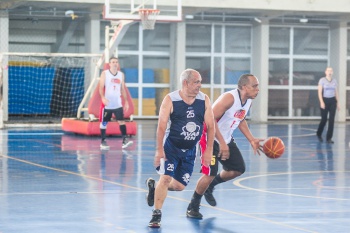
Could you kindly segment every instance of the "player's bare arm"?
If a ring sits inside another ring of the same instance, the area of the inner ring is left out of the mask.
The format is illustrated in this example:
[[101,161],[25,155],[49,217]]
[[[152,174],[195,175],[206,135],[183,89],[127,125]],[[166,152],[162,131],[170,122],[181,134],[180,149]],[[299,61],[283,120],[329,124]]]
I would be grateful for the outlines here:
[[216,132],[215,131],[215,136],[219,143],[220,147],[219,158],[220,156],[222,160],[225,160],[229,158],[229,149],[218,127],[217,120],[219,120],[229,108],[233,105],[234,101],[234,97],[230,94],[227,93],[220,97],[219,102],[218,100],[214,106],[213,104],[213,110],[215,122]]
[[128,111],[129,107],[129,104],[127,100],[126,86],[125,81],[125,76],[123,72],[122,74],[122,79],[121,92],[124,99],[124,107],[125,111]]
[[172,112],[173,104],[168,94],[163,100],[163,101],[160,107],[159,113],[159,117],[157,131],[157,144],[155,156],[154,161],[154,166],[157,167],[160,165],[160,159],[162,158],[166,159],[165,156],[163,144],[163,140],[164,138],[167,125],[170,115]]
[[208,96],[205,96],[205,104],[206,108],[205,112],[204,119],[207,129],[207,146],[205,151],[203,155],[203,161],[205,165],[209,167],[210,165],[213,152],[213,147],[215,132],[215,125],[214,116],[210,101]]
[[251,132],[246,121],[247,120],[242,120],[238,127],[240,130],[250,143],[253,149],[255,155],[257,152],[259,156],[260,154],[260,150],[262,150],[262,145],[261,147],[260,142],[264,140],[265,139],[259,139],[254,137]]
[[101,100],[104,105],[108,105],[108,101],[105,97],[104,93],[105,81],[106,78],[105,73],[107,71],[103,71],[100,77],[99,84],[99,93],[101,97]]

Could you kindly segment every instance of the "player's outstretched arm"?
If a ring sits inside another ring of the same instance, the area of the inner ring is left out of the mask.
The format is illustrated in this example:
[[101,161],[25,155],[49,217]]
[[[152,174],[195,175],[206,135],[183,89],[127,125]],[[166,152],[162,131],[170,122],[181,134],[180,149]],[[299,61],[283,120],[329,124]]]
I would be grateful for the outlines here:
[[256,152],[259,156],[262,149],[262,145],[260,145],[260,142],[264,141],[264,139],[255,138],[252,134],[250,130],[246,121],[247,120],[242,120],[244,121],[241,121],[238,127],[240,130],[244,135],[250,143],[254,151],[254,154],[256,154]]

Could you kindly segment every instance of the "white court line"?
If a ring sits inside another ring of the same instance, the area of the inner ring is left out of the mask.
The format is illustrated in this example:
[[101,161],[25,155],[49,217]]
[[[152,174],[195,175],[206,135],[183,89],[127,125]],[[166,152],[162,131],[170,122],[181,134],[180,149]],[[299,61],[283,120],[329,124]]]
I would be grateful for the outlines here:
[[62,135],[65,133],[3,133],[0,135],[5,135],[14,136],[18,135],[25,136],[30,135],[28,136],[35,135]]
[[[307,172],[292,172],[282,173],[266,174],[241,178],[234,181],[233,182],[234,185],[244,189],[251,190],[259,192],[263,192],[268,193],[280,195],[290,196],[301,197],[319,199],[334,200],[345,201],[349,201],[349,199],[343,198],[333,198],[329,197],[313,196],[304,195],[296,194],[286,193],[271,191],[265,189],[261,189],[249,187],[241,184],[240,182],[245,180],[263,177],[273,176],[286,175],[306,174],[321,173],[325,173],[329,171],[309,171]],[[346,173],[350,171],[330,171],[328,172],[339,173]]]
[[[87,175],[74,172],[60,169],[43,165],[32,162],[25,160],[2,154],[0,154],[0,157],[2,157],[20,162],[27,164],[32,165],[39,167],[44,168],[55,171],[60,172],[67,174],[79,176],[88,179],[99,181],[116,185],[134,190],[145,192],[149,191],[142,188],[140,188],[124,184],[112,181],[106,180],[102,178]],[[211,205],[201,204],[203,206],[217,210],[226,213],[237,215],[239,216],[257,220],[260,221],[267,222],[271,224],[277,225],[288,228],[311,233],[315,233],[317,232],[313,231],[299,227],[268,219],[265,218],[239,212],[237,212],[221,208],[209,206]],[[189,203],[189,200],[168,195],[167,198],[173,199],[186,202]]]

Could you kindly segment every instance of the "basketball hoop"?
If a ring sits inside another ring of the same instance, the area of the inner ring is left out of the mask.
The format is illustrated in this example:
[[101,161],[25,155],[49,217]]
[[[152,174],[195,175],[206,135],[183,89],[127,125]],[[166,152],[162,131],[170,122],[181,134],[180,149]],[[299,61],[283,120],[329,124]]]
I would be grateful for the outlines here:
[[139,15],[141,19],[143,30],[153,30],[154,28],[157,17],[159,15],[160,11],[161,10],[153,9],[139,9]]

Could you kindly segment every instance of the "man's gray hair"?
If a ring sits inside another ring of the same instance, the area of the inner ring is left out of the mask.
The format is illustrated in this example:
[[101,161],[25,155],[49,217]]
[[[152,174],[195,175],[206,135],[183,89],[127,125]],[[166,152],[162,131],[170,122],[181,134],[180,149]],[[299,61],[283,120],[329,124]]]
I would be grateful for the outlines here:
[[185,70],[181,73],[180,78],[181,84],[184,80],[188,81],[192,78],[194,74],[196,74],[200,75],[199,72],[193,69],[188,68],[188,69]]

